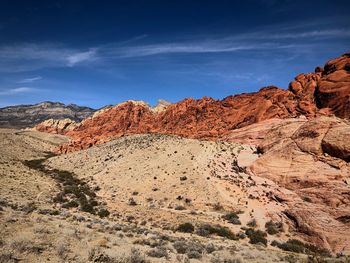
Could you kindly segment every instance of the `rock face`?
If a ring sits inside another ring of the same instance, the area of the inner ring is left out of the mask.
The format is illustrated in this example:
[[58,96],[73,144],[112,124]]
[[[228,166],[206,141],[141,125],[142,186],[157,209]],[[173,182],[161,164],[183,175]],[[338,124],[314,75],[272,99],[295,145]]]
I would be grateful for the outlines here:
[[300,114],[294,111],[296,103],[293,99],[293,94],[289,91],[273,87],[267,87],[255,93],[232,96],[226,98],[222,100],[215,100],[211,98],[204,98],[199,100],[187,99],[168,106],[160,111],[150,108],[147,104],[130,101],[120,104],[107,110],[95,117],[85,120],[78,128],[66,133],[74,139],[70,144],[60,148],[61,152],[67,152],[86,148],[92,145],[102,143],[111,139],[129,134],[152,133],[172,134],[192,138],[211,139],[228,134],[231,130],[252,124],[266,119],[277,118],[295,117]]
[[46,102],[33,105],[23,105],[6,107],[0,109],[0,128],[21,128],[32,127],[40,123],[45,120],[50,119],[63,119],[68,118],[78,122],[92,115],[95,110],[87,107],[83,107],[73,104],[67,105],[60,103]]
[[338,58],[330,61],[323,68],[316,68],[315,73],[303,74],[298,75],[290,84],[288,90],[281,89],[273,86],[263,88],[258,92],[227,97],[222,100],[215,100],[211,98],[203,98],[198,100],[187,99],[171,105],[163,102],[155,108],[151,108],[148,104],[141,102],[129,101],[104,110],[92,118],[87,119],[73,131],[69,131],[66,133],[74,139],[70,144],[62,146],[59,151],[66,152],[87,148],[95,144],[102,143],[114,138],[130,134],[151,133],[172,134],[192,138],[215,140],[222,139],[230,135],[233,130],[266,120],[275,118],[280,119],[304,116],[311,118],[321,115],[335,115],[342,118],[350,118],[350,52]]
[[[281,122],[269,131],[260,142],[259,151],[263,152],[262,156],[253,163],[250,169],[254,175],[274,181],[282,188],[273,194],[286,207],[282,215],[287,218],[295,232],[303,239],[336,252],[340,251],[345,247],[346,251],[350,251],[350,244],[348,238],[350,234],[350,221],[346,219],[350,217],[350,186],[346,184],[350,176],[350,165],[347,161],[350,153],[350,122],[334,117],[318,117],[312,120]],[[280,190],[284,188],[291,192]]]
[[318,83],[318,87],[315,92],[316,101],[318,108],[329,108],[336,116],[349,119],[350,117],[350,52],[341,57],[334,59],[330,61],[326,64],[322,73],[322,77]]
[[304,113],[309,116],[312,116],[319,111],[330,115],[330,113],[342,118],[350,119],[350,53],[347,53],[340,57],[327,62],[324,68],[316,68],[315,73],[303,74],[298,75],[293,82],[290,83],[289,88],[298,98],[298,106],[297,110]]
[[78,124],[74,121],[70,119],[66,118],[67,119],[58,120],[50,119],[46,120],[39,124],[34,127],[37,131],[52,133],[59,134],[63,134],[67,132],[68,131],[72,130],[78,126]]

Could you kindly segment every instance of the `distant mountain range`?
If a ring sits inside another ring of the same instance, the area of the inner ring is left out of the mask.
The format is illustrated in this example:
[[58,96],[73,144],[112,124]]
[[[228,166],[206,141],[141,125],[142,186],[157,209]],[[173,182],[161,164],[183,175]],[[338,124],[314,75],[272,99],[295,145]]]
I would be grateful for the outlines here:
[[92,115],[96,110],[88,107],[84,107],[73,104],[66,105],[62,103],[56,102],[43,102],[38,104],[30,105],[22,105],[5,107],[0,109],[0,128],[20,128],[33,127],[39,123],[45,120],[50,119],[63,119],[68,118],[77,122],[79,122],[84,119]]

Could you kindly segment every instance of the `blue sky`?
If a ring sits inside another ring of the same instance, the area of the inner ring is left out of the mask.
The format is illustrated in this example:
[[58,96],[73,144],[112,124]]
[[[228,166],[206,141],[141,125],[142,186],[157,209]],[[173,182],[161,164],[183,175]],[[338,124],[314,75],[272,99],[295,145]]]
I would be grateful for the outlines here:
[[47,100],[84,105],[98,108],[108,104],[115,104],[129,99],[144,100],[154,105],[159,98],[175,102],[188,97],[199,98],[207,96],[219,99],[234,94],[256,91],[265,86],[272,85],[287,88],[290,81],[299,73],[313,71],[315,67],[350,50],[350,2],[341,0],[307,1],[278,0],[210,1],[201,0],[181,1],[124,0],[116,1],[29,1],[5,0],[0,2],[0,107],[17,104],[29,104]]

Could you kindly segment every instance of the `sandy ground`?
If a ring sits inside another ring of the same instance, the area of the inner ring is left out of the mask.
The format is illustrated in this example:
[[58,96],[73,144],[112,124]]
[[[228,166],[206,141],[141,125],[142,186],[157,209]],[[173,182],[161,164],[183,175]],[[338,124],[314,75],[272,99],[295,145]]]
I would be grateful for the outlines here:
[[[282,251],[274,247],[250,244],[248,238],[233,240],[215,235],[205,236],[175,231],[180,223],[189,222],[197,227],[205,223],[227,227],[234,233],[243,235],[242,227],[246,227],[247,223],[253,219],[257,220],[257,228],[264,229],[269,213],[283,209],[280,204],[271,202],[264,198],[264,192],[276,186],[271,182],[250,176],[243,168],[258,158],[254,148],[240,144],[204,142],[171,136],[147,135],[139,135],[122,138],[84,151],[49,158],[45,163],[46,167],[74,172],[76,176],[87,181],[89,186],[96,191],[98,201],[107,207],[111,213],[107,219],[71,208],[63,208],[51,200],[60,190],[56,181],[43,172],[30,168],[23,163],[27,160],[43,158],[59,144],[69,139],[63,136],[44,134],[39,132],[8,130],[2,129],[0,133],[0,262],[306,262],[306,256]],[[241,211],[239,215],[240,225],[234,225],[221,218],[226,212]],[[272,236],[266,236],[268,240],[285,240],[289,234],[287,229],[282,233]],[[130,198],[135,201],[131,206]]]

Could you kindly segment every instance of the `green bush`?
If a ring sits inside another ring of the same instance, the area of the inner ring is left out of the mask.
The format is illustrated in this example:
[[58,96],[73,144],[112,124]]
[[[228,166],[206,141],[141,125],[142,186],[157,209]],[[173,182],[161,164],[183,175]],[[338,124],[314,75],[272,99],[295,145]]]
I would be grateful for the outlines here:
[[239,217],[237,213],[238,212],[230,212],[222,216],[223,219],[228,221],[229,223],[237,225],[240,225],[241,223],[239,219]]
[[280,243],[276,241],[272,241],[271,245],[276,246],[283,250],[298,253],[311,254],[329,257],[331,255],[329,251],[323,248],[320,248],[315,246],[311,244],[303,243],[302,241],[294,239],[291,239],[284,243]]
[[178,231],[186,233],[193,233],[194,231],[194,226],[190,223],[187,222],[187,223],[180,224],[177,229],[177,231]]
[[106,209],[103,208],[98,211],[98,216],[102,218],[107,217],[110,215],[110,212]]
[[252,244],[256,244],[260,243],[266,246],[267,245],[267,241],[266,236],[268,235],[264,232],[260,230],[255,230],[251,228],[247,229],[245,232],[245,234],[249,237],[250,241],[248,241]]
[[203,224],[198,227],[196,233],[199,235],[203,236],[216,235],[230,239],[234,240],[238,240],[238,238],[231,230],[226,227],[225,227],[218,225]]
[[266,221],[265,227],[268,234],[273,235],[277,234],[278,233],[283,231],[283,224],[280,222],[276,223],[271,220],[267,222]]

